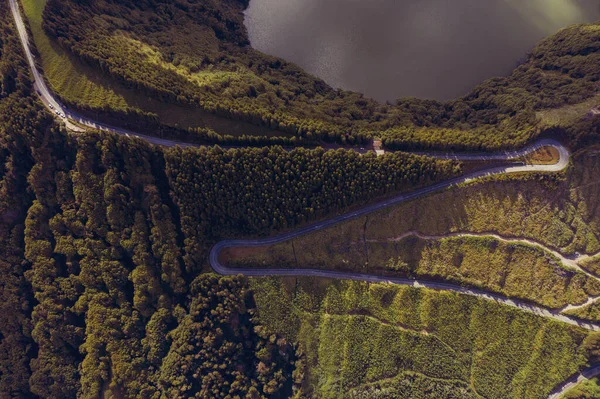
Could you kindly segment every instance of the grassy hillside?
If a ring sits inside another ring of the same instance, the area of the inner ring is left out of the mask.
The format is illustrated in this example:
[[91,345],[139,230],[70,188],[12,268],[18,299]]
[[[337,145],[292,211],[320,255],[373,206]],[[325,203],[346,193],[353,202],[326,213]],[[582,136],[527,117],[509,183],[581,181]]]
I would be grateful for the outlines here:
[[[244,278],[222,278],[205,273],[206,251],[215,240],[227,234],[262,233],[315,217],[321,212],[330,212],[381,193],[460,174],[460,164],[404,154],[378,158],[340,151],[327,153],[321,150],[245,149],[225,151],[218,149],[163,149],[138,140],[95,132],[69,136],[35,99],[27,67],[7,3],[0,3],[0,139],[0,270],[4,277],[0,286],[0,397],[74,398],[79,397],[159,398],[216,397],[289,398],[303,379],[294,372],[300,359],[294,344],[258,322],[253,296]],[[339,171],[349,163],[355,164],[355,176],[346,176]],[[394,179],[380,183],[375,176],[396,171]],[[289,211],[273,220],[274,208]],[[251,200],[254,212],[246,211]]]
[[572,374],[585,360],[580,346],[585,336],[579,328],[569,327],[490,302],[462,295],[389,285],[299,278],[279,279],[257,279],[251,281],[261,322],[299,344],[299,351],[305,355],[303,393],[306,397],[323,398],[499,398],[545,398],[554,386]]
[[[185,129],[189,128],[208,127],[220,133],[237,136],[248,135],[285,136],[285,134],[238,121],[231,121],[206,112],[196,107],[185,107],[160,101],[123,85],[99,69],[94,68],[59,45],[59,43],[47,34],[42,27],[42,16],[47,0],[23,0],[22,3],[35,45],[40,57],[39,62],[50,88],[67,104],[85,111],[95,117],[104,118],[112,122],[121,115],[129,115],[132,123],[137,115],[150,115],[164,125]],[[123,120],[114,121],[123,124]]]
[[596,321],[600,321],[600,305],[596,302],[577,309],[571,310],[565,313],[583,320]]
[[[574,269],[578,266],[598,275],[597,257],[584,258],[579,265],[568,259],[558,259],[556,252],[572,257],[576,254],[597,254],[600,250],[600,223],[597,200],[600,196],[600,184],[596,177],[600,170],[599,147],[592,147],[575,155],[573,164],[563,176],[549,175],[538,177],[524,174],[520,180],[494,179],[484,183],[475,183],[395,206],[364,217],[283,243],[261,248],[236,248],[222,252],[223,262],[234,267],[293,267],[355,271],[365,273],[415,277],[450,281],[532,301],[541,305],[558,309],[570,304],[582,304],[591,296],[599,296],[599,281]],[[580,317],[597,319],[597,305],[591,305],[590,310],[580,309]],[[472,234],[463,237],[460,233]]]
[[[576,252],[583,254],[593,254],[600,251],[600,222],[597,210],[600,185],[595,177],[600,169],[600,160],[597,147],[590,147],[585,151],[574,154],[571,167],[563,174],[538,175],[526,174],[514,180],[505,177],[493,178],[484,183],[480,182],[464,185],[458,189],[450,190],[396,207],[389,212],[382,212],[372,215],[367,226],[370,238],[376,240],[397,236],[408,231],[418,231],[425,234],[438,235],[450,232],[468,232],[481,233],[492,232],[504,237],[517,237],[529,239],[567,255],[572,255]],[[439,212],[439,204],[444,204],[444,212]]]
[[[393,148],[437,148],[488,149],[521,145],[538,134],[536,112],[584,102],[597,94],[599,48],[597,44],[600,33],[597,25],[573,26],[540,43],[509,77],[491,79],[481,84],[465,97],[445,103],[404,98],[393,105],[380,104],[356,93],[334,90],[290,63],[258,52],[250,48],[241,16],[247,2],[241,1],[195,3],[190,1],[179,1],[173,4],[154,1],[116,3],[98,0],[84,2],[50,0],[44,12],[43,29],[66,49],[98,70],[103,71],[125,86],[167,103],[201,108],[209,112],[309,139],[355,143],[364,141],[375,135],[384,137],[384,145]],[[552,113],[540,114],[547,122]]]
[[46,0],[23,0],[22,5],[30,27],[36,47],[41,57],[41,65],[52,90],[59,95],[69,103],[74,104],[80,102],[94,108],[106,107],[124,110],[133,105],[126,100],[124,92],[101,73],[86,65],[49,38],[42,29],[42,14],[46,4]]
[[600,105],[600,98],[596,95],[581,103],[555,108],[541,110],[537,112],[537,116],[543,125],[551,127],[554,126],[568,126],[576,122],[589,113],[591,109]]

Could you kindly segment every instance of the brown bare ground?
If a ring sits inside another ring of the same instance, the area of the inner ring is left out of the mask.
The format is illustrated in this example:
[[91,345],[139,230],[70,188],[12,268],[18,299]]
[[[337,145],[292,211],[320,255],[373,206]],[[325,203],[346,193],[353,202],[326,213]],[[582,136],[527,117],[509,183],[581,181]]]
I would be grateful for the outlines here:
[[549,165],[557,163],[559,160],[560,155],[557,149],[553,147],[543,147],[525,157],[525,163],[530,164]]

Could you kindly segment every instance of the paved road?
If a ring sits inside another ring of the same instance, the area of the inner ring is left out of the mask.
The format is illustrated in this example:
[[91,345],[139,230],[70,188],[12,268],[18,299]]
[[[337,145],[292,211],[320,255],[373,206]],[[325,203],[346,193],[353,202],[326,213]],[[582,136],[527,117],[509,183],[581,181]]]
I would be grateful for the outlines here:
[[[523,172],[554,172],[563,170],[568,166],[570,154],[567,149],[555,141],[547,139],[538,142],[524,149],[502,155],[497,154],[491,155],[492,159],[499,159],[508,160],[521,157],[532,151],[545,146],[551,146],[557,149],[560,155],[559,162],[553,165],[527,165],[500,167],[494,167],[484,170],[475,172],[408,193],[398,195],[394,197],[330,219],[312,224],[295,230],[270,237],[258,239],[224,240],[217,243],[211,250],[209,260],[212,268],[218,273],[223,275],[270,276],[315,276],[327,278],[346,279],[373,282],[390,283],[423,287],[440,290],[447,290],[476,296],[496,301],[540,315],[595,331],[600,331],[600,326],[595,324],[583,322],[561,314],[557,311],[553,311],[529,304],[523,301],[511,299],[495,294],[451,284],[357,273],[325,270],[305,269],[246,269],[230,268],[220,263],[219,256],[222,249],[236,247],[258,247],[280,243],[342,223],[391,206],[417,198],[486,176]],[[487,158],[481,155],[456,155],[452,156],[457,159]]]
[[121,128],[98,122],[83,116],[69,109],[54,97],[36,66],[34,57],[31,50],[27,31],[18,6],[17,0],[9,0],[11,9],[26,56],[34,78],[34,87],[44,104],[54,113],[57,111],[65,115],[64,121],[69,129],[77,131],[82,130],[77,125],[71,122],[72,121],[91,128],[105,131],[127,136],[138,137],[143,139],[153,144],[164,146],[177,146],[186,147],[191,145],[188,143],[163,139],[151,136],[141,134]]
[[[261,246],[285,241],[306,234],[324,229],[331,226],[378,210],[393,205],[423,196],[459,184],[490,175],[533,171],[542,172],[553,172],[562,170],[569,164],[569,151],[556,141],[546,139],[539,141],[520,150],[495,153],[491,154],[427,153],[422,154],[443,159],[495,161],[514,160],[544,146],[553,146],[559,151],[560,159],[558,163],[553,165],[527,165],[496,167],[473,173],[398,196],[328,220],[310,225],[292,232],[261,240],[232,240],[219,242],[211,251],[210,262],[214,270],[222,274],[237,274],[241,273],[251,276],[284,275],[308,275],[335,278],[341,278],[377,282],[393,282],[399,284],[419,285],[436,289],[443,289],[472,294],[506,303],[573,324],[583,325],[590,329],[597,329],[597,326],[582,324],[565,316],[560,315],[522,303],[484,292],[446,284],[426,282],[358,274],[318,270],[258,269],[229,269],[218,262],[218,254],[224,248],[238,246]],[[68,109],[54,97],[36,67],[34,58],[30,48],[28,35],[16,0],[9,0],[11,9],[26,56],[34,78],[34,87],[45,105],[66,116],[66,123],[77,131],[77,126],[71,123],[70,120],[89,127],[128,136],[136,136],[156,145],[169,146],[178,145],[184,147],[191,144],[139,134],[120,128],[100,123],[82,116]]]
[[584,370],[580,373],[576,374],[555,388],[552,392],[548,397],[548,399],[559,399],[563,395],[569,390],[574,387],[578,384],[586,380],[588,380],[600,375],[600,364],[596,364]]
[[[463,154],[448,154],[447,158],[462,160],[472,159],[487,160],[508,160],[520,157],[543,146],[553,146],[559,151],[560,159],[558,163],[553,165],[528,165],[501,167],[495,167],[470,174],[392,198],[334,218],[307,226],[293,231],[262,239],[240,240],[224,240],[217,243],[211,250],[209,257],[210,264],[214,271],[223,275],[242,275],[254,277],[285,276],[305,276],[396,284],[436,290],[457,292],[493,301],[541,316],[584,328],[591,331],[600,331],[600,325],[582,321],[560,313],[565,309],[551,310],[522,301],[477,289],[446,283],[419,280],[407,278],[382,276],[348,272],[312,269],[246,269],[230,268],[220,263],[219,256],[222,249],[236,247],[258,247],[280,243],[309,234],[390,206],[414,199],[489,175],[525,172],[555,172],[563,170],[568,166],[570,155],[566,148],[553,140],[542,140],[522,150],[501,154],[494,154],[489,158],[483,155]],[[600,375],[600,364],[588,368],[572,377],[555,388],[548,399],[557,399],[578,383]],[[570,260],[561,255],[560,260]],[[592,302],[598,298],[591,298]],[[570,266],[573,262],[567,262]]]
[[[560,161],[554,165],[526,165],[490,168],[415,191],[411,193],[399,195],[393,198],[329,220],[313,224],[297,230],[270,238],[254,240],[228,240],[217,243],[212,249],[210,255],[210,263],[215,271],[223,275],[242,274],[249,276],[313,276],[376,282],[385,282],[441,290],[452,291],[484,298],[540,315],[595,331],[600,331],[600,326],[590,323],[585,323],[549,310],[520,301],[507,298],[479,290],[443,283],[352,273],[306,269],[230,269],[219,263],[218,256],[222,249],[237,246],[261,246],[281,242],[323,229],[348,220],[362,216],[389,206],[410,200],[463,183],[489,175],[534,171],[541,172],[553,172],[562,170],[569,164],[569,151],[557,142],[550,140],[541,140],[521,150],[491,154],[427,153],[422,154],[436,157],[441,159],[499,161],[515,159],[544,146],[554,146],[560,152]],[[153,144],[164,146],[195,146],[188,143],[154,137],[138,133],[92,120],[70,110],[54,97],[36,67],[35,60],[30,48],[28,35],[16,0],[9,0],[11,9],[26,56],[34,78],[34,87],[44,104],[49,108],[65,115],[65,123],[69,129],[77,131],[82,129],[72,122],[95,129],[123,135],[141,138]],[[556,389],[558,393],[548,398],[555,399],[578,381],[600,374],[600,365],[589,369],[567,381]]]

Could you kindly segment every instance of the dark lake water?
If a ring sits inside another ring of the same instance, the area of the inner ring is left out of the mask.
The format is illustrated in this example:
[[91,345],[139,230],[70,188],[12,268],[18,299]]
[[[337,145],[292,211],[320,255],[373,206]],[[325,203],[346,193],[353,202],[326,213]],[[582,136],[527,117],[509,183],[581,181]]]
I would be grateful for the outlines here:
[[246,16],[246,25],[254,48],[298,64],[307,71],[321,78],[334,87],[357,91],[382,101],[408,96],[445,100],[464,95],[478,83],[490,77],[508,74],[538,41],[571,24],[600,20],[600,0],[251,0]]

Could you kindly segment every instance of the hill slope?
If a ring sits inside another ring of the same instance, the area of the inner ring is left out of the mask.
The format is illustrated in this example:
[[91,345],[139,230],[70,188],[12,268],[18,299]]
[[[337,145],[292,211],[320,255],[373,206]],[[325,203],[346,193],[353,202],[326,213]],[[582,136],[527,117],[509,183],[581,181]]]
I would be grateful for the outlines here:
[[292,64],[256,51],[249,46],[241,14],[247,4],[237,1],[195,3],[182,0],[172,3],[153,1],[116,3],[100,0],[82,2],[50,0],[45,8],[43,25],[46,33],[75,55],[122,84],[164,102],[203,110],[310,139],[356,143],[375,135],[383,135],[385,144],[395,147],[476,148],[495,148],[521,145],[536,134],[536,110],[558,107],[583,101],[596,93],[599,72],[600,30],[597,25],[573,26],[540,43],[509,77],[489,79],[463,98],[445,103],[412,99],[401,100],[395,105],[380,104],[357,93],[334,90]]

